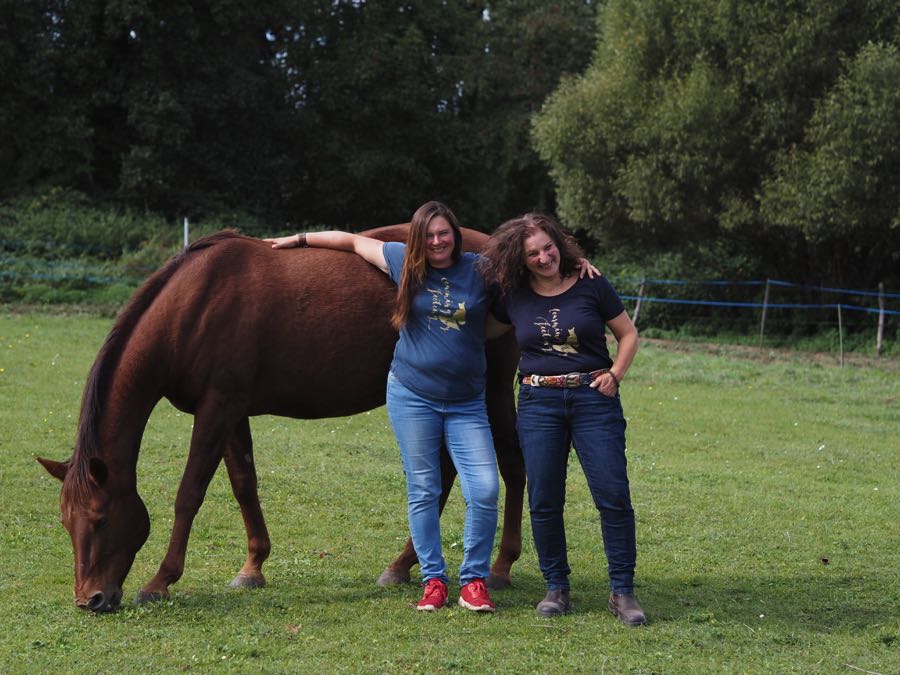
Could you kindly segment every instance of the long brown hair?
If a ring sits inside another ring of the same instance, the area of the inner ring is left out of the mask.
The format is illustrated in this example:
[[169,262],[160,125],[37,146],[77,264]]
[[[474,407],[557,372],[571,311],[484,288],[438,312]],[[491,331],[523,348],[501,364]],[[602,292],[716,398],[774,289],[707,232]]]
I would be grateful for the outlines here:
[[405,326],[415,294],[423,286],[426,266],[427,227],[435,217],[442,216],[447,220],[454,232],[454,247],[452,253],[452,259],[454,263],[459,260],[462,252],[462,233],[455,215],[445,204],[435,201],[429,201],[418,208],[413,215],[410,226],[405,257],[400,279],[395,310],[391,318],[391,323],[395,329],[400,330]]
[[551,215],[537,213],[529,213],[520,217],[509,220],[498,227],[491,235],[478,263],[478,269],[487,283],[495,287],[504,295],[529,285],[529,272],[523,257],[525,240],[541,229],[549,236],[560,252],[560,261],[559,268],[561,277],[565,277],[578,269],[579,262],[584,256],[580,247],[572,235]]

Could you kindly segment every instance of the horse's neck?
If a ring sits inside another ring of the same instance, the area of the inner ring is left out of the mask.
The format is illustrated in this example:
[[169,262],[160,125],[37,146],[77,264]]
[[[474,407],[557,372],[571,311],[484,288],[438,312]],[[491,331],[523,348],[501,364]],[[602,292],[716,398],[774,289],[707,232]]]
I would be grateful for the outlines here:
[[159,371],[155,371],[148,365],[142,366],[132,358],[122,358],[109,379],[107,389],[100,406],[100,411],[96,421],[99,454],[107,463],[124,471],[133,472],[136,466],[142,437],[151,412],[161,397],[159,393]]

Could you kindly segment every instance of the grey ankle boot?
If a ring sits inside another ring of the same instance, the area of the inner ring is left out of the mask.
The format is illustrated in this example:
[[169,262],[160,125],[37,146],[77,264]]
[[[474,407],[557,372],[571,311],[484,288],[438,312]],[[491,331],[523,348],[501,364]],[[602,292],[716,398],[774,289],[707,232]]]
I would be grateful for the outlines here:
[[635,598],[634,594],[611,594],[609,600],[608,607],[610,612],[614,614],[624,625],[633,627],[645,624],[647,621],[645,614]]
[[567,614],[571,610],[571,606],[568,589],[553,589],[548,591],[543,600],[539,602],[536,608],[536,612],[539,616],[546,617],[550,617]]

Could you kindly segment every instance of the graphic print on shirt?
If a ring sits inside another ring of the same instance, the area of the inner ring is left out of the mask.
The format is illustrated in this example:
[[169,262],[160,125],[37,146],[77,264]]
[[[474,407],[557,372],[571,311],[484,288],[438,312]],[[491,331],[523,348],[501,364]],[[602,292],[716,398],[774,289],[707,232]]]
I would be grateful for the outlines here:
[[560,311],[557,307],[550,310],[550,318],[538,317],[534,324],[538,328],[543,343],[542,351],[564,354],[577,354],[579,344],[574,326],[567,329],[564,337],[563,330],[560,326]]
[[439,321],[441,330],[458,330],[466,323],[466,310],[464,301],[455,303],[451,294],[451,285],[448,279],[442,277],[440,289],[427,288],[427,292],[431,294],[431,312],[428,317],[429,327],[432,321]]

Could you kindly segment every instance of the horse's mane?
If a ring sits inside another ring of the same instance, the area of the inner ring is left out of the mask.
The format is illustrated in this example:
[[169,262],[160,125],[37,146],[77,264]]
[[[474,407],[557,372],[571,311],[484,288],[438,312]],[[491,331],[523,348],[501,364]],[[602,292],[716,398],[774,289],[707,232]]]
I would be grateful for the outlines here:
[[88,493],[89,483],[89,458],[99,456],[99,422],[110,378],[139,320],[170,280],[188,259],[197,252],[215,245],[222,241],[242,237],[235,230],[225,230],[198,240],[172,258],[161,268],[146,280],[120,312],[112,328],[106,338],[89,372],[82,400],[76,443],[67,473],[67,479],[63,487],[69,498],[82,502]]

